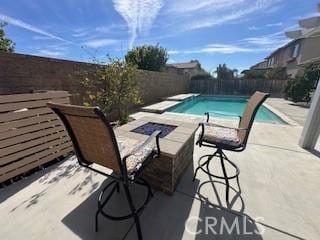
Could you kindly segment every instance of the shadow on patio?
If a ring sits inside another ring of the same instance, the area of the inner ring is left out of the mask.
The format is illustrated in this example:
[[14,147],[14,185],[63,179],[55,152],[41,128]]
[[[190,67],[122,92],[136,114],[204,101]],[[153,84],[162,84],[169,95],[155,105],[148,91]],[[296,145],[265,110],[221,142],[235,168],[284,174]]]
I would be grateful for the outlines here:
[[[159,192],[155,192],[153,197],[141,215],[141,221],[142,229],[145,239],[182,239],[185,231],[185,223],[190,216],[193,205],[193,198],[176,193],[172,197]],[[65,216],[62,221],[69,229],[82,239],[136,239],[136,230],[132,219],[121,221],[112,221],[99,214],[99,231],[95,234],[94,225],[94,216],[97,209],[97,201],[100,190],[111,180],[107,179],[101,185],[99,189],[92,194],[84,201]],[[130,211],[127,201],[124,195],[124,190],[120,186],[120,193],[114,195],[110,201],[106,206],[105,209],[108,214],[118,216],[128,214]],[[146,192],[145,188],[138,185],[132,185],[130,189],[136,206],[140,206],[144,199]],[[185,174],[192,179],[193,166],[189,166],[192,171]],[[199,183],[197,180],[193,186],[195,191]]]

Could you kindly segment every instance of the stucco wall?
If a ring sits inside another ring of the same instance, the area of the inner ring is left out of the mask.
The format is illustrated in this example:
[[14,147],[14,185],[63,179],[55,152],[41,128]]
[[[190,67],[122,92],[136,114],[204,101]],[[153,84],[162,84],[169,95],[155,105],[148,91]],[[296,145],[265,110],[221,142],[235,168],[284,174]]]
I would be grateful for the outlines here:
[[315,58],[319,58],[320,56],[320,36],[316,37],[310,37],[302,41],[301,50],[302,55],[300,61],[302,62]]
[[[79,82],[79,73],[82,71],[95,71],[97,65],[86,63],[62,60],[21,54],[3,53],[0,52],[0,94],[24,93],[36,90],[64,90],[69,91],[72,95],[72,103],[81,103],[81,94],[83,90]],[[172,95],[189,92],[190,80],[187,76],[175,73],[143,71],[139,71],[138,79],[141,89],[141,93],[144,104],[152,103],[157,101],[161,98]]]

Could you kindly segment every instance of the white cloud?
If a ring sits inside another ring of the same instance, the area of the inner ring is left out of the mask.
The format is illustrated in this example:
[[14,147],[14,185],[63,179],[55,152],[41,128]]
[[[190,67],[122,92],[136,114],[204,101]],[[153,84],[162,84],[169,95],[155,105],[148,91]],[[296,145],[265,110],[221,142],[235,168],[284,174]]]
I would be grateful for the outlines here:
[[149,30],[151,27],[155,19],[163,5],[163,0],[113,0],[114,6],[116,10],[124,19],[128,25],[130,37],[129,38],[129,48],[132,48],[134,42],[138,34]]
[[95,31],[102,33],[109,33],[113,31],[117,31],[126,29],[126,25],[124,24],[119,24],[111,23],[113,24],[109,24],[105,26],[100,26],[95,28]]
[[171,55],[195,54],[204,54],[202,53],[211,54],[224,54],[247,53],[271,52],[287,43],[289,41],[284,35],[279,33],[281,32],[277,32],[272,34],[262,36],[258,36],[247,38],[242,39],[235,42],[231,44],[221,44],[215,43],[193,49],[181,50],[173,50],[167,51]]
[[172,59],[169,58],[167,62],[168,64],[172,64],[178,62],[176,60]]
[[227,54],[243,52],[250,52],[253,50],[248,48],[237,46],[237,45],[219,44],[211,44],[207,46],[209,47],[203,49],[204,52],[211,53],[222,53]]
[[88,35],[88,32],[81,32],[77,33],[73,33],[72,36],[76,38],[79,38],[84,37]]
[[64,55],[64,52],[58,51],[53,51],[45,49],[40,49],[38,53],[42,55],[52,57],[56,57]]
[[181,54],[181,52],[177,50],[169,50],[168,52],[169,56],[170,54],[173,55],[177,54]]
[[236,53],[251,52],[254,50],[249,48],[248,48],[230,44],[209,44],[211,45],[207,45],[204,47],[198,48],[196,49],[179,51],[177,50],[168,51],[168,53],[172,55],[179,54],[199,54],[203,53],[216,54],[231,54]]
[[51,37],[40,35],[36,35],[31,38],[34,40],[47,40],[51,39]]
[[248,27],[248,30],[257,31],[255,30],[260,30],[260,28],[255,26],[252,26]]
[[240,4],[244,2],[244,0],[202,0],[198,1],[190,0],[186,0],[180,1],[182,0],[178,0],[176,1],[171,1],[171,5],[168,10],[168,12],[181,13],[189,14],[193,12],[202,11],[200,12],[211,10],[209,11],[215,10],[219,10],[229,8],[236,5]]
[[72,42],[48,32],[41,29],[25,22],[19,19],[13,18],[6,15],[4,15],[0,13],[0,20],[8,23],[14,26],[22,28],[26,30],[43,35],[52,39],[60,40],[61,41],[72,44]]
[[253,3],[251,3],[247,2],[246,4],[242,4],[240,8],[238,5],[237,9],[233,7],[226,12],[225,10],[220,16],[218,15],[211,15],[192,22],[190,24],[186,24],[186,30],[190,30],[202,28],[211,27],[216,25],[220,25],[231,21],[236,20],[258,11],[265,10],[272,6],[277,2],[280,0],[258,0]]
[[266,27],[274,27],[281,26],[284,24],[281,22],[277,22],[279,23],[274,23],[266,24]]
[[84,43],[83,45],[88,46],[86,47],[96,48],[112,45],[118,42],[118,40],[112,39],[92,39],[94,40],[90,40]]
[[241,44],[246,44],[258,46],[262,46],[275,49],[285,44],[289,41],[288,39],[283,36],[285,35],[279,35],[271,34],[269,35],[259,36],[247,38],[241,40],[239,41],[243,43]]

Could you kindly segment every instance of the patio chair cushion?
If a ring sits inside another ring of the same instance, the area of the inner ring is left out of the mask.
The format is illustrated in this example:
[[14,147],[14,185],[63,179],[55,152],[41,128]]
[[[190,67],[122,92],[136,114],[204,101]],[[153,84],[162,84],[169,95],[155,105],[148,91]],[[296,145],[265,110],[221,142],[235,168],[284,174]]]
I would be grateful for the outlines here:
[[218,125],[204,125],[204,130],[203,141],[215,144],[221,144],[230,146],[234,147],[238,147],[240,144],[240,140],[238,132],[239,132],[237,129],[231,128],[222,127]]
[[153,139],[149,142],[144,145],[145,141],[138,140],[121,136],[122,137],[117,137],[118,148],[119,148],[121,158],[123,159],[127,155],[132,153],[133,154],[129,156],[126,161],[127,165],[127,170],[128,174],[131,174],[139,169],[147,158],[156,151],[156,142],[155,138]]

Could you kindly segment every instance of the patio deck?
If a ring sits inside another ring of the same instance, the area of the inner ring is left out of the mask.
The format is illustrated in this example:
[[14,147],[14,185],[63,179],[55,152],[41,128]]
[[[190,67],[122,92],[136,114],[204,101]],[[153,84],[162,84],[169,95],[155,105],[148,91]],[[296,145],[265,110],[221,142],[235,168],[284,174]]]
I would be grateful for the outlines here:
[[[297,143],[303,126],[280,125],[260,123],[255,123],[252,130],[247,149],[241,153],[227,153],[230,159],[237,163],[241,171],[240,176],[240,183],[242,190],[241,199],[231,194],[230,199],[234,198],[234,203],[231,210],[225,208],[224,197],[224,186],[217,183],[213,186],[206,182],[209,178],[199,170],[196,182],[192,182],[192,175],[200,156],[213,150],[195,147],[194,156],[194,164],[190,166],[180,182],[174,195],[168,196],[160,192],[156,192],[154,197],[141,215],[142,229],[145,239],[189,239],[195,239],[199,240],[214,239],[320,239],[320,195],[319,191],[320,173],[320,161],[319,157],[299,147]],[[0,239],[58,239],[93,239],[136,239],[136,233],[132,220],[116,222],[101,218],[99,232],[95,234],[94,227],[94,216],[97,205],[97,196],[100,189],[108,180],[101,176],[78,166],[74,156],[67,160],[0,190]],[[205,220],[206,216],[212,224],[212,217],[216,217],[219,223],[223,217],[227,223],[232,224],[234,219],[238,219],[240,228],[241,236],[235,235],[236,230],[229,234],[225,231],[219,236],[219,225],[213,228],[217,234],[210,230],[206,235]],[[118,214],[128,210],[126,200],[120,193],[112,201],[108,209]],[[264,234],[244,235],[243,226],[249,232],[255,229],[265,229]],[[177,115],[170,113],[163,113],[158,118],[176,119]],[[138,187],[133,193],[137,202],[141,199],[142,190]],[[183,121],[195,123],[199,121],[199,117],[184,117]],[[191,217],[195,218],[188,223],[189,232],[185,227],[185,221]],[[240,217],[246,215],[254,219],[258,218],[256,222]],[[196,235],[190,232],[203,231]],[[237,185],[232,180],[232,187]],[[197,217],[203,219],[198,222]],[[230,120],[225,122],[230,125]]]

